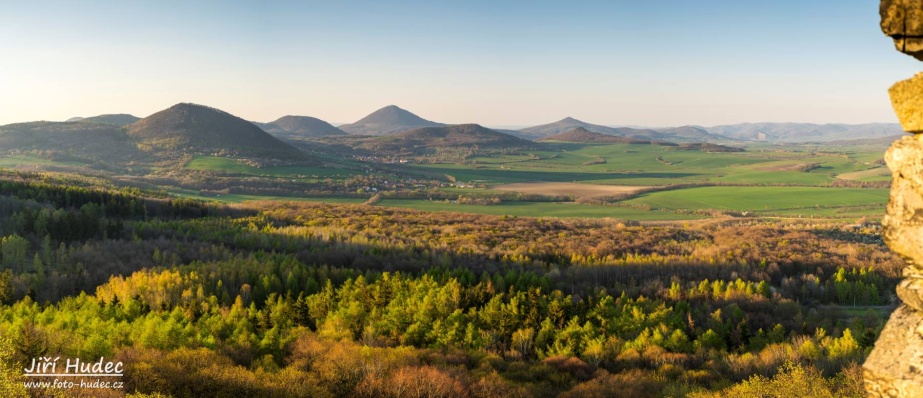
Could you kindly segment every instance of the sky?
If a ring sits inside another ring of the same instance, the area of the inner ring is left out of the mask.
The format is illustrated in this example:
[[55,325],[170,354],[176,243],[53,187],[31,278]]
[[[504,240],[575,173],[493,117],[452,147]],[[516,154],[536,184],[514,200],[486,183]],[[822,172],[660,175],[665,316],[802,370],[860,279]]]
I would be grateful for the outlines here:
[[478,123],[490,126],[525,126],[552,122],[568,116],[596,124],[653,126],[712,125],[752,122],[860,123],[896,121],[886,92],[890,85],[923,69],[923,64],[896,51],[880,30],[877,0],[737,0],[579,1],[469,1],[298,1],[294,2],[232,1],[67,2],[5,1],[0,12],[0,124],[37,120],[62,120],[108,113],[128,113],[143,117],[183,101],[212,106],[253,121],[270,121],[285,115],[309,115],[334,123],[351,123],[379,108],[394,104],[430,120],[446,123]]

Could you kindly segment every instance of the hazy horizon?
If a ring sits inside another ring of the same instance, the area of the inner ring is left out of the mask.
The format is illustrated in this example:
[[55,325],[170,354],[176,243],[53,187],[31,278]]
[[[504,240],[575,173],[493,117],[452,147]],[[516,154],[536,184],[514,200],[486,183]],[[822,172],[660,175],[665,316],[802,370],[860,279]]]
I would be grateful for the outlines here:
[[896,122],[886,90],[894,81],[909,78],[919,69],[914,59],[894,52],[890,39],[880,34],[876,4],[860,0],[804,2],[792,1],[766,2],[610,2],[571,4],[467,2],[455,5],[422,2],[274,3],[227,2],[126,4],[49,2],[8,4],[0,18],[0,50],[6,55],[5,73],[0,74],[0,124],[124,113],[144,117],[182,101],[215,107],[252,121],[268,122],[284,115],[313,116],[332,123],[351,123],[390,103],[430,120],[452,124],[474,122],[487,126],[531,126],[554,122],[568,116],[600,125],[641,126],[717,125],[769,122],[860,124]]

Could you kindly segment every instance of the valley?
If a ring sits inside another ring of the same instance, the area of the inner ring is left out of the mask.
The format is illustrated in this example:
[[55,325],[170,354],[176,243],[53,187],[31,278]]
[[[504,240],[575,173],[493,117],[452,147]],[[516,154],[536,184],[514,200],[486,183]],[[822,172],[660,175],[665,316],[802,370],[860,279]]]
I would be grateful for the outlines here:
[[751,398],[914,396],[922,390],[923,260],[923,134],[923,75],[906,54],[923,61],[923,0],[881,0],[879,6],[861,1],[793,2],[717,1],[475,2],[7,2],[2,6],[0,94],[0,397],[111,398]]
[[[0,126],[0,302],[0,330],[15,336],[5,361],[21,362],[42,349],[77,357],[116,357],[173,384],[159,385],[136,370],[124,376],[133,392],[166,392],[176,397],[220,395],[219,391],[266,396],[393,396],[407,381],[383,382],[385,375],[426,375],[429,388],[450,388],[444,396],[554,396],[583,396],[589,391],[631,391],[634,396],[711,396],[712,391],[747,390],[753,374],[796,378],[846,395],[856,391],[857,369],[893,306],[901,261],[883,247],[880,232],[891,177],[881,162],[880,142],[765,142],[718,136],[698,127],[651,129],[600,126],[572,119],[534,128],[498,131],[476,124],[447,125],[426,120],[390,105],[353,124],[337,127],[310,116],[286,116],[269,123],[252,122],[204,105],[178,104],[145,118],[111,114],[66,122],[37,122]],[[191,357],[209,358],[225,376],[176,372],[173,363],[189,368]],[[283,390],[287,378],[315,381]],[[252,380],[250,387],[236,386],[226,378]],[[83,321],[65,321],[75,312]]]
[[[335,199],[359,203],[379,195],[374,205],[512,216],[605,217],[628,221],[675,220],[716,217],[768,217],[820,219],[849,222],[882,214],[890,175],[879,159],[884,146],[876,143],[751,141],[717,135],[697,127],[662,129],[611,128],[568,118],[552,124],[503,133],[474,124],[452,126],[429,121],[395,106],[383,107],[350,128],[363,134],[350,134],[316,118],[289,115],[273,122],[252,124],[210,107],[181,104],[142,120],[125,114],[115,119],[128,125],[104,124],[91,117],[74,122],[0,125],[0,166],[24,170],[95,175],[121,186],[136,186],[184,197],[230,202],[267,199],[328,202]],[[104,140],[124,146],[87,146]],[[94,135],[75,144],[75,134]],[[534,142],[520,137],[541,138]],[[727,125],[718,130],[733,131]]]

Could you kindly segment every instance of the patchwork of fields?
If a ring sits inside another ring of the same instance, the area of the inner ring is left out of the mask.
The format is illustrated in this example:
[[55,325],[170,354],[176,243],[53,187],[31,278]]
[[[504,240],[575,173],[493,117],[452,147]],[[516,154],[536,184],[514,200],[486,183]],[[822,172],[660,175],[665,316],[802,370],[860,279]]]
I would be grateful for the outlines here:
[[[692,219],[710,217],[716,214],[789,218],[820,218],[851,222],[862,217],[876,218],[882,214],[888,195],[886,184],[891,175],[881,163],[882,151],[876,148],[836,148],[755,146],[744,152],[720,152],[682,151],[672,147],[637,144],[576,144],[560,143],[552,150],[516,155],[470,157],[465,163],[416,164],[410,170],[437,175],[447,175],[457,182],[458,187],[444,187],[440,191],[449,195],[489,197],[494,193],[516,192],[534,195],[568,196],[572,199],[586,197],[629,196],[622,200],[605,203],[582,203],[553,201],[503,200],[498,204],[462,204],[455,200],[433,200],[386,198],[375,205],[420,209],[430,211],[450,211],[500,215],[550,217],[605,217],[639,221]],[[249,174],[281,176],[290,173],[319,175],[352,174],[356,170],[344,170],[339,172],[282,168],[255,169],[248,166],[223,164],[232,160],[195,159],[188,167],[197,169],[210,168]],[[240,195],[222,198],[231,201],[256,199]],[[298,198],[327,202],[336,201],[331,198]],[[352,203],[362,202],[357,199],[343,200]],[[670,187],[659,191],[652,187]],[[865,188],[857,183],[870,183]]]
[[[602,217],[639,221],[684,220],[719,216],[744,217],[815,218],[852,222],[862,217],[877,218],[884,212],[890,173],[881,160],[884,148],[870,147],[773,146],[764,144],[749,144],[744,152],[706,152],[643,144],[592,144],[554,143],[528,153],[470,156],[460,163],[390,164],[367,162],[346,156],[329,155],[323,166],[256,167],[225,157],[197,156],[186,163],[184,169],[222,178],[242,178],[263,183],[270,191],[207,192],[162,185],[161,189],[178,196],[226,202],[257,200],[291,200],[333,203],[362,203],[379,191],[384,195],[373,205],[485,214],[542,217]],[[33,169],[82,166],[79,162],[51,160],[22,155],[0,158],[0,166]],[[341,185],[339,191],[320,195],[315,191],[268,193],[284,183]]]

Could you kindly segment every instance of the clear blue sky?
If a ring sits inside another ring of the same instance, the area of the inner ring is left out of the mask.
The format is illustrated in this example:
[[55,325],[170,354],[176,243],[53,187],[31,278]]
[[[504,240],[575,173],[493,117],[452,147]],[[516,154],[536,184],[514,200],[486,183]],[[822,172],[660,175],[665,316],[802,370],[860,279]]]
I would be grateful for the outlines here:
[[331,122],[352,122],[383,106],[395,104],[432,120],[449,123],[475,122],[487,125],[528,125],[546,123],[570,116],[594,123],[659,126],[691,124],[707,125],[767,121],[864,123],[895,121],[886,90],[895,81],[912,76],[923,64],[897,52],[878,28],[877,0],[748,1],[612,1],[568,3],[562,1],[352,2],[188,2],[184,1],[116,2],[4,2],[0,12],[0,124],[32,120],[56,120],[107,113],[130,113],[143,117],[181,101],[210,105],[251,120],[268,121],[287,114],[315,116]]

